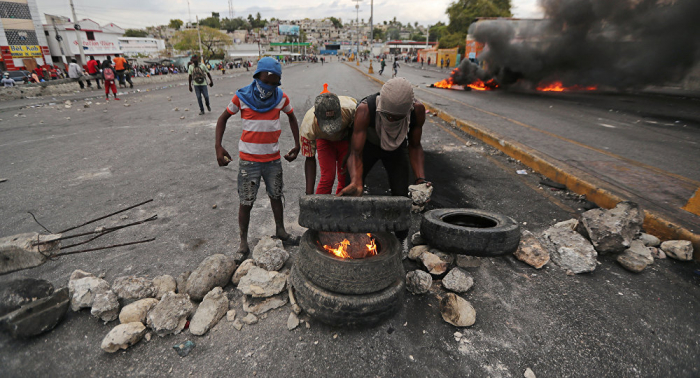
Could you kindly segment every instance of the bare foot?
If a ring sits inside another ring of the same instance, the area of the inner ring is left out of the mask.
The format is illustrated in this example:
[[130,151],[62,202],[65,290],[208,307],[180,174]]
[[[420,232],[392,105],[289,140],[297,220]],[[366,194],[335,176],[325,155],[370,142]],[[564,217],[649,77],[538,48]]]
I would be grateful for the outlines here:
[[276,235],[280,240],[285,241],[289,239],[290,239],[291,235],[289,233],[288,234],[284,228],[278,228],[276,232]]

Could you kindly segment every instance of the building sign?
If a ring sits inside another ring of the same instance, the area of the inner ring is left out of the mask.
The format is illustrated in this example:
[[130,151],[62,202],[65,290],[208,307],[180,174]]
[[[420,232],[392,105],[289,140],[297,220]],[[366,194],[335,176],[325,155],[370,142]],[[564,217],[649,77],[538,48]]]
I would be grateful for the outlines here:
[[279,35],[292,35],[297,36],[299,35],[300,27],[297,25],[286,25],[280,24],[279,27]]
[[25,58],[42,57],[42,51],[39,45],[12,45],[8,47],[10,47],[11,55],[14,58]]
[[[101,41],[89,40],[87,41],[83,41],[83,50],[88,53],[106,52],[110,52],[115,51],[118,53],[120,52],[115,43],[108,41]],[[77,40],[74,40],[73,43],[75,46],[79,46]]]

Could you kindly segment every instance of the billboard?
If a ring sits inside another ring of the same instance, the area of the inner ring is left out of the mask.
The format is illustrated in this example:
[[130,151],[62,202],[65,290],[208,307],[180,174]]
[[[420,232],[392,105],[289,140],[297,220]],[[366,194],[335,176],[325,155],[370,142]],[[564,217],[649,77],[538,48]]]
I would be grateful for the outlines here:
[[279,34],[280,35],[289,35],[298,36],[300,31],[300,27],[296,25],[285,25],[281,24],[278,26]]
[[10,48],[12,58],[23,58],[42,57],[42,51],[39,45],[11,45]]

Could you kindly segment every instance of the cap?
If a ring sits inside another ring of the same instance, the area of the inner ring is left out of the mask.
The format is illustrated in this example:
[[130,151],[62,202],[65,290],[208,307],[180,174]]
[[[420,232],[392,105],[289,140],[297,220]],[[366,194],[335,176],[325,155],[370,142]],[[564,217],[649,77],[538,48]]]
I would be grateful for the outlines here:
[[254,72],[254,76],[261,72],[266,72],[278,75],[281,79],[282,73],[282,69],[280,63],[276,59],[269,57],[265,57],[260,59],[257,65],[256,71]]
[[323,93],[316,97],[315,102],[315,108],[314,112],[317,121],[320,128],[325,134],[330,135],[334,134],[340,131],[342,123],[342,117],[340,101],[337,95],[330,93]]

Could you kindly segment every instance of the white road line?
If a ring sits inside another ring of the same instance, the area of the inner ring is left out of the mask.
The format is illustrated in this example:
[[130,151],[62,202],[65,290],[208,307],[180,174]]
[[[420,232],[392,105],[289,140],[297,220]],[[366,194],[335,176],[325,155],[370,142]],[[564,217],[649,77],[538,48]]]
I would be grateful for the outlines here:
[[599,125],[607,128],[617,128],[617,127],[612,125],[601,123],[599,123]]

